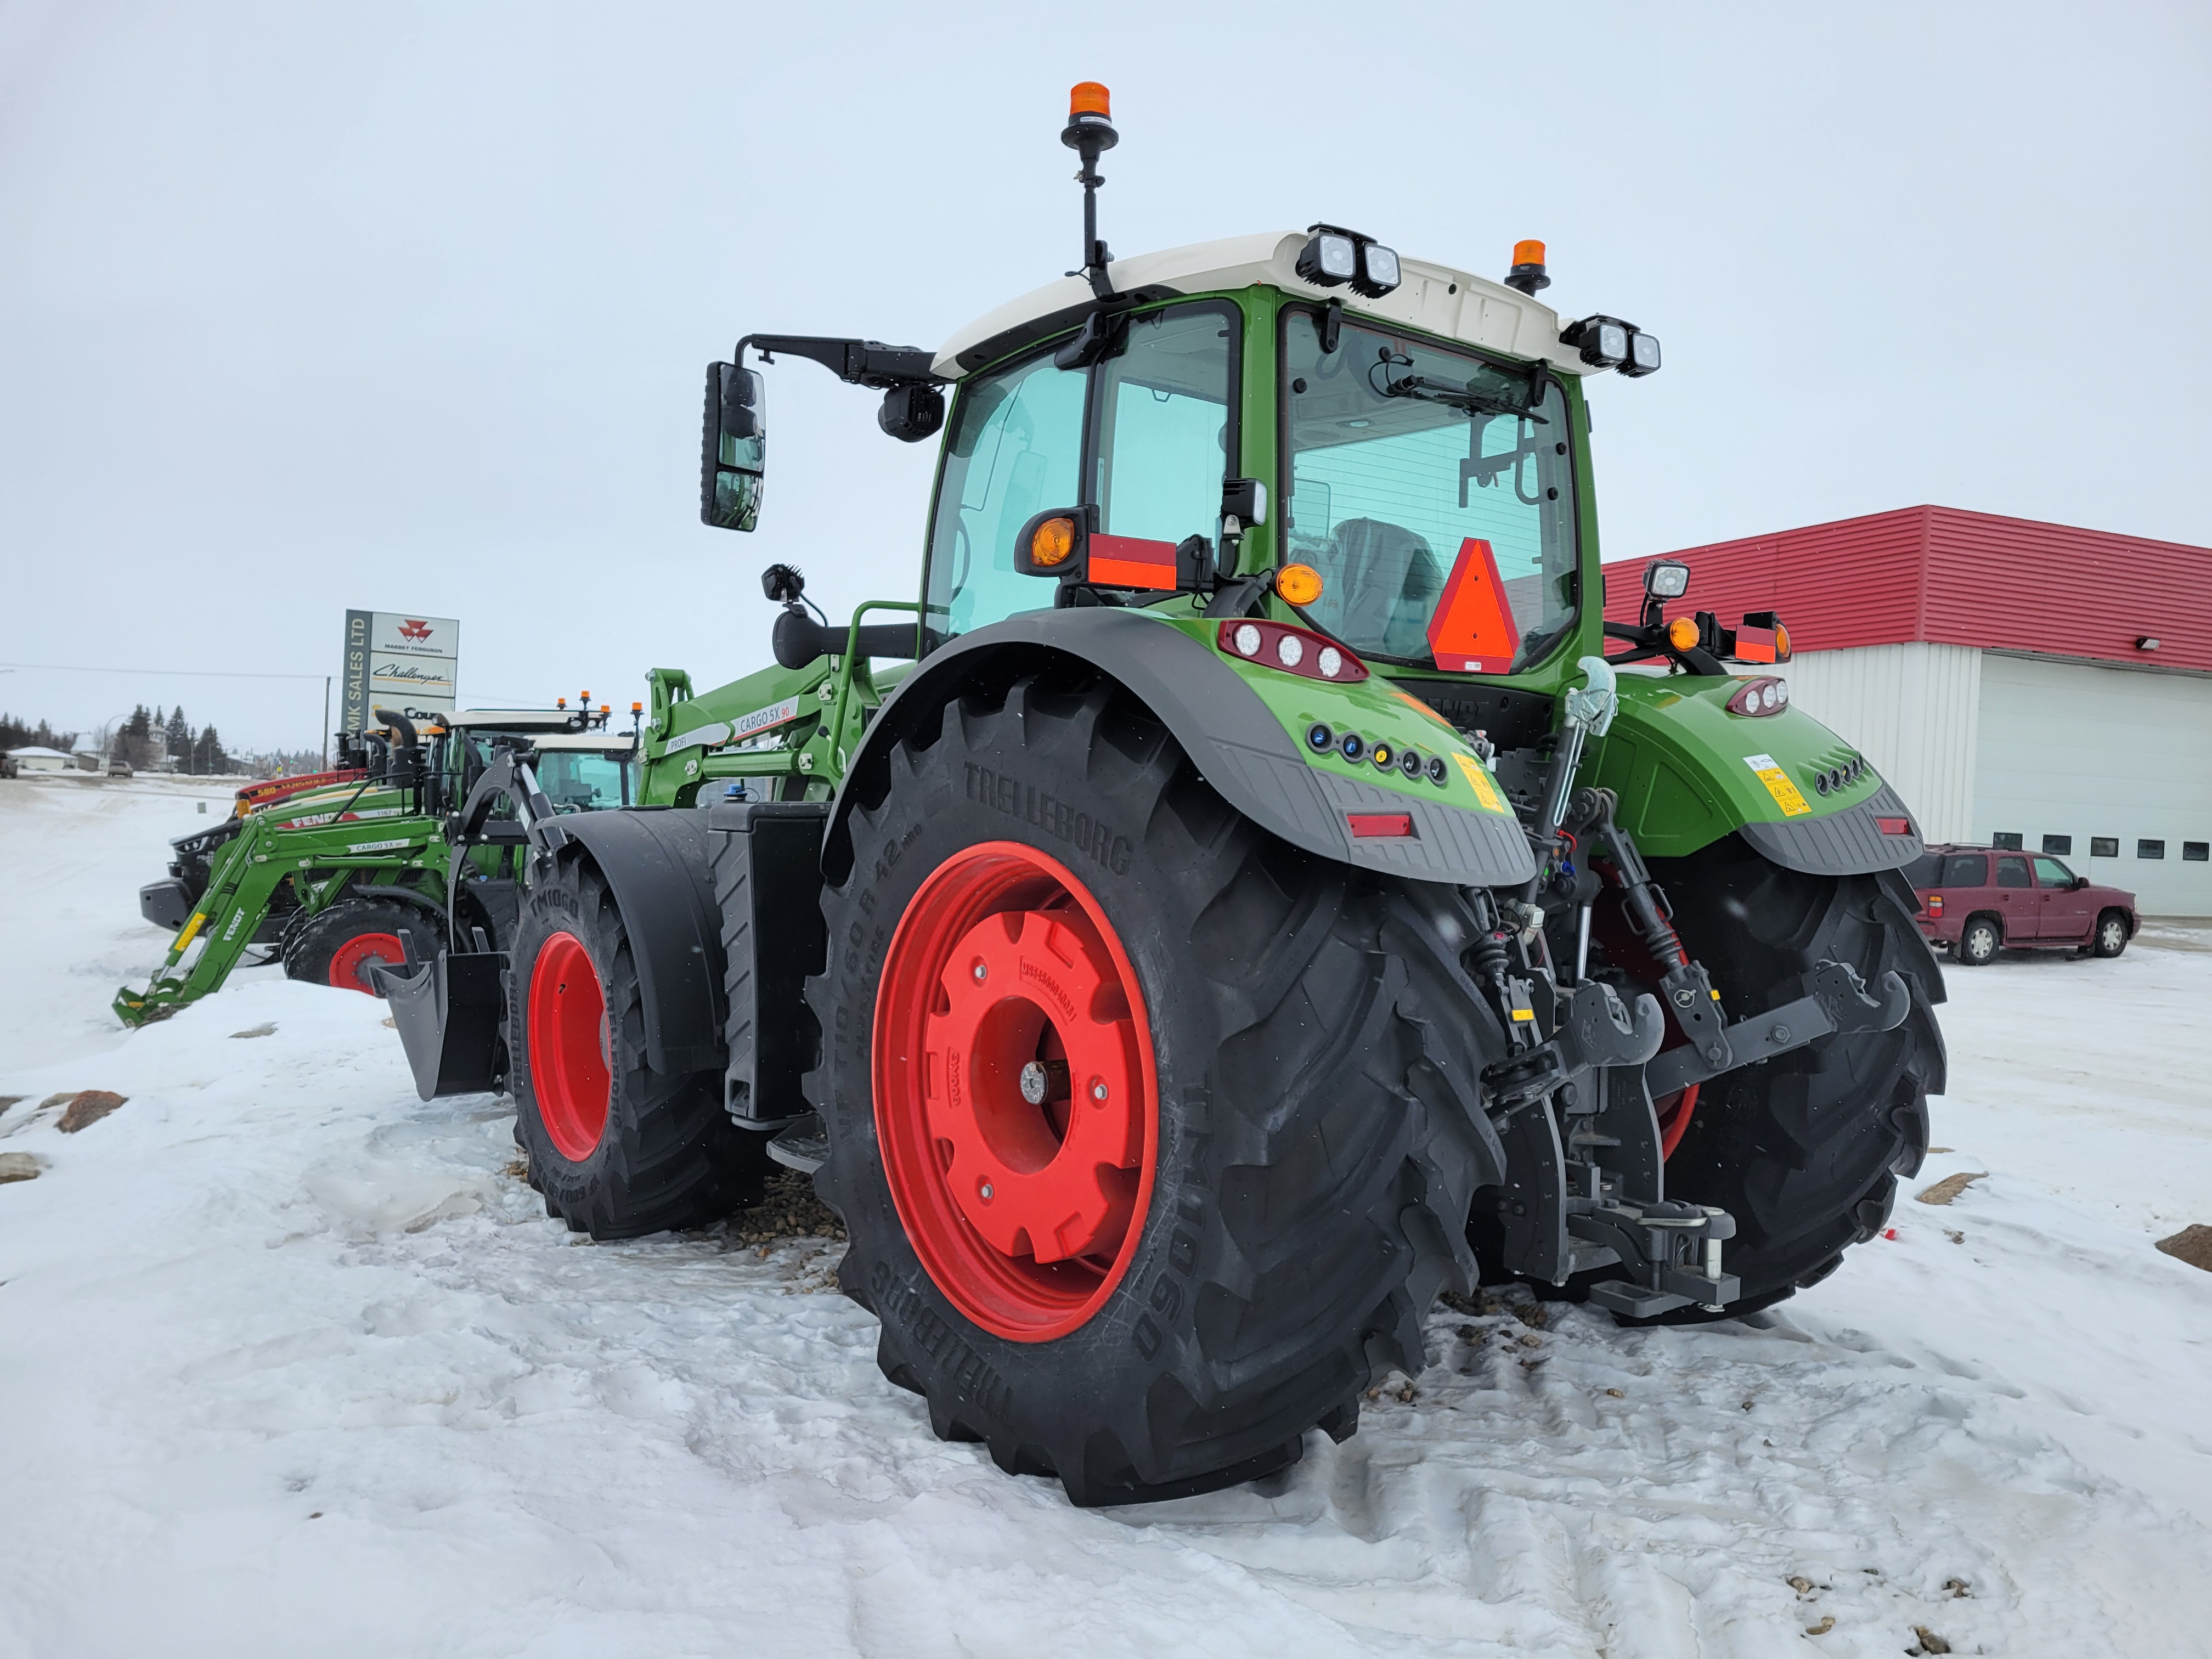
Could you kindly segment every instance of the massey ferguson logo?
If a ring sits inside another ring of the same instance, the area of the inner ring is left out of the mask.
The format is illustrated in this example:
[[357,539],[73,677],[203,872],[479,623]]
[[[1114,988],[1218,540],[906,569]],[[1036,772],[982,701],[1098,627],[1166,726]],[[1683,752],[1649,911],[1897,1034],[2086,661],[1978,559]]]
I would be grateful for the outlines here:
[[426,621],[416,619],[404,619],[398,630],[401,637],[412,642],[427,640],[433,631]]

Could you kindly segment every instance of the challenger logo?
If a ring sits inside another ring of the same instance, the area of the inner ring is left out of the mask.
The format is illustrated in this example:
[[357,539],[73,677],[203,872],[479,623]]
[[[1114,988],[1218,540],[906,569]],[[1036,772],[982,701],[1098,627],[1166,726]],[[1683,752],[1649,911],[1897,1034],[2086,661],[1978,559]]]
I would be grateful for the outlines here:
[[420,641],[428,639],[433,631],[426,622],[419,619],[404,619],[399,626],[398,632],[402,637],[410,641]]

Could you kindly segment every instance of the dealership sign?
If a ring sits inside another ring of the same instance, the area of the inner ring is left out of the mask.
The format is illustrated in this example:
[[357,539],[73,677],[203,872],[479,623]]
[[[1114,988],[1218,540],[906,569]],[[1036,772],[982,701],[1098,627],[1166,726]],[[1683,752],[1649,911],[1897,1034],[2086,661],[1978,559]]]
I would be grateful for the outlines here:
[[349,609],[346,615],[340,730],[356,732],[374,726],[374,708],[449,714],[456,706],[459,623],[455,619]]

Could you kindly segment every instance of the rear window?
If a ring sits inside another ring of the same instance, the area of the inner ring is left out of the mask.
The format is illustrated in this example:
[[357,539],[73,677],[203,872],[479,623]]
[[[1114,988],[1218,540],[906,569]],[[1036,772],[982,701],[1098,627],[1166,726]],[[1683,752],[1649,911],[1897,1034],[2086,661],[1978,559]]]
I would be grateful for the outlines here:
[[1988,885],[1988,855],[1981,854],[1955,854],[1946,856],[1942,881],[1935,884],[1948,887],[1981,887]]
[[1911,885],[1917,889],[1929,888],[1939,884],[1937,878],[1943,862],[1942,854],[1927,854],[1905,866],[1904,873]]

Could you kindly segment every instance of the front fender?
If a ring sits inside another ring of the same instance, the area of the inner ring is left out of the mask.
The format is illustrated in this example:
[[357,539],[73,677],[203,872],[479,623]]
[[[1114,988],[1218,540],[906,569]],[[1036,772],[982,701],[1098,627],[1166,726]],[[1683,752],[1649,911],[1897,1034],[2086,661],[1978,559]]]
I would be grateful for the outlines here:
[[[1206,781],[1238,811],[1291,844],[1331,860],[1387,875],[1467,886],[1519,886],[1535,873],[1532,853],[1509,804],[1463,742],[1444,720],[1378,676],[1355,685],[1333,684],[1230,659],[1210,643],[1218,623],[1162,617],[1143,611],[1085,608],[1026,613],[960,636],[922,660],[881,708],[848,768],[824,836],[823,871],[837,882],[850,866],[848,816],[856,799],[875,799],[886,786],[892,745],[935,720],[944,705],[973,690],[1003,687],[1026,672],[1070,661],[1094,668],[1124,687],[1165,725]],[[1442,786],[1309,751],[1296,735],[1315,722],[1449,759]],[[1357,836],[1351,821],[1372,814],[1410,819],[1410,836]],[[1024,796],[1016,807],[1034,812],[1038,804]]]
[[1724,705],[1743,683],[1737,678],[1620,676],[1619,712],[1607,737],[1591,743],[1583,777],[1620,795],[1619,819],[1647,857],[1680,858],[1735,832],[1770,861],[1796,872],[1829,875],[1862,874],[1902,867],[1922,854],[1924,844],[1913,814],[1868,762],[1844,782],[1822,784],[1863,758],[1854,746],[1794,706],[1754,718],[1729,714]]

